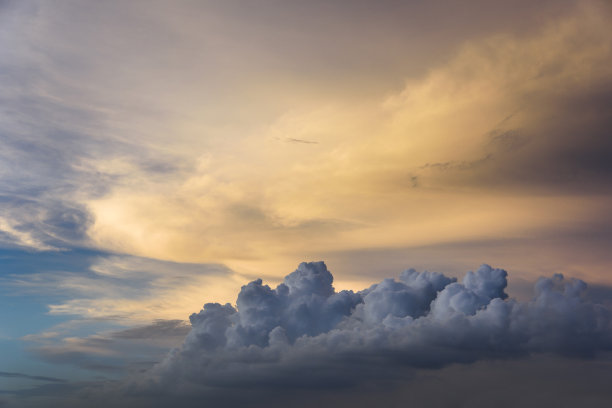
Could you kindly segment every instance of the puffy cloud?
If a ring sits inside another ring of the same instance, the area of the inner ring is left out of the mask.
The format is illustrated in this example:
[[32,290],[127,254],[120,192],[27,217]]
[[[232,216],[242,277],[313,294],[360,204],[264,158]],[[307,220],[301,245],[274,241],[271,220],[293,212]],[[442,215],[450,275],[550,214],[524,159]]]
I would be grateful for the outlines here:
[[507,285],[507,274],[505,270],[483,265],[475,272],[468,272],[460,282],[439,273],[404,271],[398,280],[386,279],[360,292],[346,291],[335,292],[333,278],[323,262],[302,263],[274,289],[258,279],[242,287],[235,307],[230,304],[209,303],[190,317],[192,328],[181,347],[175,349],[149,373],[146,382],[139,382],[140,386],[196,392],[218,388],[251,387],[277,388],[288,387],[339,387],[403,376],[412,368],[436,368],[455,363],[469,363],[485,359],[524,356],[534,353],[556,353],[569,356],[589,356],[612,348],[612,314],[608,306],[591,301],[585,294],[587,286],[583,281],[565,278],[559,274],[538,280],[532,301],[522,302],[509,298],[504,291]]

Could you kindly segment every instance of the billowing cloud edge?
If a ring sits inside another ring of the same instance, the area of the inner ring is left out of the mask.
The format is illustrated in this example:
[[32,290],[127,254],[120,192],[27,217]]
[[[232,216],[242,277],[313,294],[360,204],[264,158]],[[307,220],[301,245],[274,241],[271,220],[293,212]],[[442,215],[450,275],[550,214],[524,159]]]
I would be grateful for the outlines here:
[[536,353],[550,353],[573,357],[593,357],[599,352],[612,349],[612,315],[608,306],[589,300],[585,295],[587,287],[585,282],[557,274],[549,278],[541,278],[535,283],[533,299],[524,303],[511,298],[505,293],[508,273],[504,270],[484,264],[474,272],[468,272],[460,281],[435,272],[420,272],[410,269],[400,274],[399,279],[386,279],[361,291],[334,291],[332,275],[322,261],[301,264],[274,289],[257,279],[242,287],[235,304],[206,303],[201,311],[190,316],[192,328],[181,346],[171,351],[164,360],[145,375],[131,381],[128,388],[133,392],[203,392],[212,390],[255,387],[276,388],[330,388],[351,386],[368,381],[394,379],[415,368],[438,368],[455,363],[471,363],[479,360],[513,358]]

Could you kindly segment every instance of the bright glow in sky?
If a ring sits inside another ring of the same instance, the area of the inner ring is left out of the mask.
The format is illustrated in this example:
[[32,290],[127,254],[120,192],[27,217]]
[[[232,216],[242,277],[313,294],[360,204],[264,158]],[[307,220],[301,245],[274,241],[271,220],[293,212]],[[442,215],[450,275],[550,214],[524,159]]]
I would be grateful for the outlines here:
[[[611,285],[612,127],[612,10],[606,1],[479,1],[460,2],[230,1],[0,1],[0,307],[0,347],[16,352],[0,357],[0,372],[26,373],[0,389],[29,389],[32,374],[65,378],[119,377],[163,356],[169,347],[180,344],[186,332],[182,322],[208,302],[235,302],[237,288],[258,277],[276,285],[301,262],[324,260],[334,275],[336,289],[360,289],[411,267],[460,276],[484,262],[510,271],[510,295],[526,297],[525,283],[559,272],[602,287]],[[175,334],[147,343],[151,353],[123,361],[129,346],[104,343],[119,332],[153,324]]]

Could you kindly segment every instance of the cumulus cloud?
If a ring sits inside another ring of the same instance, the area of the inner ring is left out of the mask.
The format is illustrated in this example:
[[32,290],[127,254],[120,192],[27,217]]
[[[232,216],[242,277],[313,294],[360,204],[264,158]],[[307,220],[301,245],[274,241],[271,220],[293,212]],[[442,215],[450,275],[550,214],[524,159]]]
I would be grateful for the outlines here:
[[612,310],[585,297],[587,285],[581,280],[566,278],[559,274],[536,281],[533,300],[521,302],[506,296],[507,274],[505,270],[483,265],[474,272],[468,272],[461,281],[436,273],[407,270],[397,279],[386,279],[362,291],[334,291],[332,276],[323,262],[302,263],[274,289],[257,279],[242,287],[235,306],[230,304],[207,303],[201,311],[190,316],[192,329],[181,346],[173,351],[148,374],[148,379],[139,386],[161,389],[201,391],[219,387],[225,388],[341,387],[403,376],[412,368],[439,368],[455,363],[468,363],[493,358],[501,359],[540,353],[552,353],[564,356],[588,357],[612,348]]

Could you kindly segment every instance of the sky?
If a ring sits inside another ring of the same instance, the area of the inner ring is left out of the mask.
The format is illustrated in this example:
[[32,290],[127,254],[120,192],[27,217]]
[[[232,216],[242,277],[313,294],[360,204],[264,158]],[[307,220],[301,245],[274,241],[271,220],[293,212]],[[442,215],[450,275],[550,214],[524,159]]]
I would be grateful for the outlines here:
[[0,0],[0,407],[185,406],[404,406],[408,403],[426,407],[537,406],[552,400],[560,406],[608,407],[612,397],[603,379],[612,375],[612,134],[612,5],[604,0],[483,1],[308,1],[149,1]]

